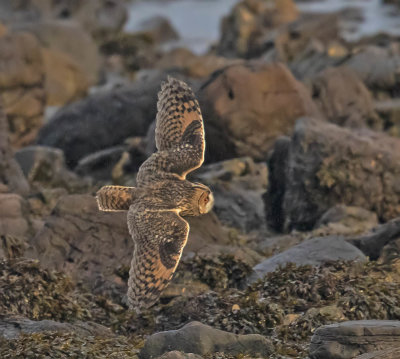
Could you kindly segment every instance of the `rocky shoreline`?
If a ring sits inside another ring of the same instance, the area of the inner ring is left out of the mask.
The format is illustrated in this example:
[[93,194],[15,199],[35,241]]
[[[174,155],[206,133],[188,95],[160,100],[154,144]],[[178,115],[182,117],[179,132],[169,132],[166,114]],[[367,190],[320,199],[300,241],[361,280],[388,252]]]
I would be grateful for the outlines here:
[[[359,359],[400,358],[400,105],[400,38],[382,33],[351,44],[342,38],[338,26],[345,14],[304,14],[292,0],[240,0],[222,22],[220,39],[207,54],[197,55],[184,48],[166,50],[164,45],[179,36],[167,19],[154,19],[132,34],[122,30],[128,14],[124,0],[75,2],[39,0],[16,5],[0,0],[0,358],[130,358],[197,359],[244,358]],[[142,162],[155,150],[154,136],[157,92],[168,74],[184,80],[194,89],[202,108],[207,140],[206,163],[190,178],[212,187],[215,198],[215,210],[204,216],[189,219],[191,232],[175,277],[155,306],[138,314],[127,310],[126,289],[133,244],[128,232],[125,213],[103,213],[98,210],[93,194],[104,184],[135,185],[135,175]]]

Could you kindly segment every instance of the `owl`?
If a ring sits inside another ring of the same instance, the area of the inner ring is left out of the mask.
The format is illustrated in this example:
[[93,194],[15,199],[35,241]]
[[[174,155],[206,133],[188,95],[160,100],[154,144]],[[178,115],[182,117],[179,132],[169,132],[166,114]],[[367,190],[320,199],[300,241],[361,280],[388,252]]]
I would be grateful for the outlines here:
[[189,224],[183,217],[201,215],[210,211],[214,201],[212,191],[203,184],[190,182],[186,178],[187,174],[201,166],[204,160],[205,143],[204,126],[199,104],[190,88],[183,82],[173,78],[168,78],[167,82],[162,84],[158,97],[155,136],[157,151],[148,158],[140,167],[137,176],[136,187],[104,186],[98,191],[96,196],[99,209],[103,211],[127,211],[128,228],[135,245],[129,275],[127,296],[130,308],[138,312],[154,304],[158,299],[163,289],[168,285],[178,264],[189,233]]

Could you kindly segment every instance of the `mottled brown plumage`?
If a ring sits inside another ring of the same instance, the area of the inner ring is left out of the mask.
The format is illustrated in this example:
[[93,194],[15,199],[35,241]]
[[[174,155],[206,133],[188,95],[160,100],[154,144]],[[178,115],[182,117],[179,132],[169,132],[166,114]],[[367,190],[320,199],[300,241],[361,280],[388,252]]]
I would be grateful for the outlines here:
[[204,158],[205,143],[203,122],[199,105],[191,89],[183,82],[169,77],[167,82],[163,84],[158,97],[156,125],[156,144],[158,151],[152,155],[142,164],[137,175],[137,187],[105,186],[97,193],[98,209],[108,211],[128,210],[128,227],[135,243],[128,284],[128,298],[131,308],[137,311],[154,304],[162,291],[171,279],[178,264],[189,234],[189,225],[182,216],[194,216],[204,214],[211,210],[213,203],[212,191],[202,184],[186,181],[186,175],[202,165]]

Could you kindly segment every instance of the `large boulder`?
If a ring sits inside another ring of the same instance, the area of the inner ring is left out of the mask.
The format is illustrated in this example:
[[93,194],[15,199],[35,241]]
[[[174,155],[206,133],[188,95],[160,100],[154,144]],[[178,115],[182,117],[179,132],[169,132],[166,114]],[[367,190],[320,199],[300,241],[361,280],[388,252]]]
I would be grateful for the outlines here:
[[2,100],[4,111],[8,118],[11,143],[14,146],[20,146],[32,141],[42,124],[45,101],[44,80],[44,68],[42,58],[41,49],[37,41],[31,34],[25,33],[8,33],[0,38],[0,100]]
[[256,265],[253,269],[253,273],[248,280],[252,282],[264,277],[267,273],[275,271],[279,266],[283,267],[290,263],[294,263],[299,266],[304,265],[323,265],[324,263],[336,261],[358,261],[363,262],[367,260],[364,254],[356,247],[346,242],[343,238],[336,236],[328,236],[307,240],[283,252],[266,259],[262,262]]
[[37,140],[38,144],[61,148],[64,152],[67,163],[70,167],[74,167],[80,159],[90,154],[106,148],[121,144],[127,138],[133,136],[142,136],[146,134],[147,129],[156,116],[156,110],[157,94],[160,88],[161,81],[166,78],[166,75],[161,75],[149,81],[140,80],[131,85],[115,90],[97,93],[83,100],[65,107],[58,111],[41,130]]
[[[46,221],[44,226],[30,242],[31,247],[28,253],[31,257],[38,258],[44,267],[53,269],[62,270],[68,273],[75,279],[80,279],[95,289],[104,290],[115,289],[124,293],[126,289],[117,270],[119,268],[128,268],[130,264],[134,246],[133,241],[128,231],[126,216],[127,212],[102,212],[98,209],[95,198],[90,195],[68,195],[61,198]],[[200,217],[194,217],[190,219],[191,230],[186,251],[196,251],[211,243],[219,244],[227,242],[227,238],[221,229],[218,219],[212,214]]]
[[334,68],[328,68],[314,78],[312,84],[313,99],[319,106],[321,110],[329,121],[342,126],[357,128],[370,126],[376,128],[382,127],[377,114],[374,109],[374,105],[372,96],[370,92],[353,71],[346,67],[338,67]]
[[82,71],[86,74],[90,84],[96,84],[98,80],[98,75],[100,67],[100,59],[97,46],[91,35],[84,30],[79,24],[73,21],[59,20],[44,20],[39,22],[21,23],[14,26],[14,30],[19,30],[27,31],[36,36],[42,46],[68,55],[80,66]]
[[220,41],[218,45],[218,51],[221,55],[229,57],[248,57],[256,55],[260,52],[260,43],[267,34],[273,29],[295,20],[298,16],[298,11],[293,0],[270,0],[266,1],[258,0],[243,0],[236,5],[228,16],[223,19],[221,27],[222,32]]
[[61,106],[79,99],[86,95],[89,85],[89,80],[79,65],[68,55],[59,51],[42,48],[42,56],[45,69],[45,80],[46,102],[47,106]]
[[400,64],[400,49],[395,47],[381,47],[370,45],[358,49],[345,63],[345,65],[352,69],[368,87],[375,92],[383,92],[390,95],[396,92],[398,88],[398,71]]
[[316,330],[311,340],[309,357],[312,359],[352,359],[359,355],[379,350],[390,349],[396,348],[400,353],[400,321],[378,320],[363,320],[361,321],[351,321],[322,326]]
[[[272,185],[276,188],[282,188],[281,201],[276,198],[272,201],[266,200],[267,213],[280,212],[279,222],[284,222],[284,228],[289,229],[295,228],[305,230],[312,228],[323,213],[336,204],[342,204],[361,207],[375,212],[380,220],[386,221],[400,215],[400,183],[398,179],[400,156],[400,141],[384,134],[365,130],[350,130],[331,124],[304,118],[297,122],[294,133],[288,147],[282,154],[288,157],[281,162],[283,167],[275,160],[276,167],[269,169],[285,175]],[[277,180],[276,176],[271,175],[270,180]],[[274,222],[274,217],[270,216],[268,220]]]
[[214,210],[220,220],[225,224],[239,229],[243,232],[248,232],[252,230],[258,230],[266,227],[266,223],[264,213],[264,205],[262,196],[266,189],[268,180],[267,169],[265,163],[256,164],[251,158],[237,158],[204,166],[193,174],[194,178],[202,183],[206,184],[212,188],[215,200]]
[[203,86],[199,92],[199,98],[206,124],[207,154],[206,158],[213,160],[218,160],[240,156],[250,156],[257,160],[265,159],[276,138],[282,135],[291,133],[296,119],[307,114],[313,116],[320,116],[306,88],[294,78],[288,69],[282,64],[277,63],[271,64],[250,61],[242,65],[233,65],[215,73]]
[[235,334],[216,329],[198,322],[192,322],[177,330],[167,331],[154,334],[147,339],[144,346],[139,355],[140,359],[152,359],[172,350],[179,350],[188,353],[203,355],[221,352],[230,355],[248,354],[255,356],[265,356],[271,354],[272,350],[272,344],[268,339],[258,334],[240,335]]

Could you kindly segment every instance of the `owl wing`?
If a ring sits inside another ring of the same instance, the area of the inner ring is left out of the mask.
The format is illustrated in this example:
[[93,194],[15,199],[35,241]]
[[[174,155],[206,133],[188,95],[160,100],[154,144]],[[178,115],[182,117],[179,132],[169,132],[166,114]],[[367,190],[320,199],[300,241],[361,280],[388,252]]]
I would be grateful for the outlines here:
[[128,227],[135,243],[135,247],[129,274],[128,287],[128,298],[131,309],[138,311],[143,308],[149,307],[155,303],[159,297],[161,292],[169,283],[177,266],[188,237],[189,229],[188,223],[180,216],[176,210],[146,210],[142,205],[133,204],[128,213]]
[[151,180],[151,178],[157,179],[157,174],[174,174],[184,179],[186,174],[201,166],[204,160],[205,143],[204,128],[203,121],[199,105],[192,90],[183,82],[173,78],[169,77],[166,83],[163,83],[158,96],[155,136],[158,152],[152,155],[141,167],[138,174],[138,182]]

